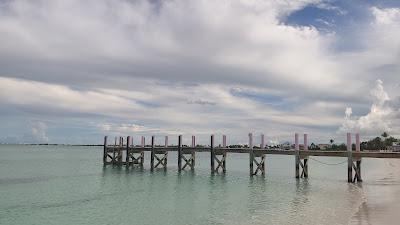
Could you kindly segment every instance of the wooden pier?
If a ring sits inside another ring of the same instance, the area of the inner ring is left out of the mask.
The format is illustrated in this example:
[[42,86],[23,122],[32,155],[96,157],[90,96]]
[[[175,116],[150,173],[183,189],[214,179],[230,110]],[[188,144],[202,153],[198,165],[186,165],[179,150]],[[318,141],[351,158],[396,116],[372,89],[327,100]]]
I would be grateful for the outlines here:
[[[347,157],[347,162],[348,166],[347,173],[348,182],[362,182],[361,173],[361,164],[362,158],[400,158],[400,153],[394,152],[363,152],[360,148],[360,138],[359,133],[355,135],[355,142],[356,149],[352,152],[352,140],[350,132],[347,135],[347,151],[308,150],[308,137],[305,133],[303,140],[304,146],[304,150],[300,150],[299,139],[299,135],[295,133],[295,142],[294,149],[289,150],[285,150],[277,148],[272,149],[265,146],[264,135],[261,135],[261,143],[259,148],[254,148],[253,141],[253,136],[250,132],[248,148],[235,148],[227,147],[226,136],[222,135],[222,145],[215,146],[214,135],[211,135],[210,141],[210,145],[204,147],[196,145],[196,139],[193,135],[191,146],[182,146],[182,136],[179,135],[177,145],[168,145],[168,136],[165,136],[164,146],[155,146],[155,136],[151,136],[151,146],[146,146],[144,137],[142,137],[140,145],[134,145],[130,136],[126,137],[125,142],[123,137],[115,138],[114,144],[110,144],[107,136],[104,137],[104,142],[103,161],[104,165],[133,166],[137,165],[143,168],[144,162],[144,152],[150,152],[150,158],[151,172],[156,168],[167,169],[168,156],[168,152],[175,151],[178,153],[178,172],[187,169],[194,170],[196,152],[210,152],[211,166],[211,173],[226,173],[226,169],[227,153],[236,153],[249,154],[249,172],[250,176],[260,175],[265,176],[265,171],[266,155],[291,155],[295,156],[295,178],[309,178],[308,160],[310,156],[335,157]],[[125,160],[122,159],[125,154]]]

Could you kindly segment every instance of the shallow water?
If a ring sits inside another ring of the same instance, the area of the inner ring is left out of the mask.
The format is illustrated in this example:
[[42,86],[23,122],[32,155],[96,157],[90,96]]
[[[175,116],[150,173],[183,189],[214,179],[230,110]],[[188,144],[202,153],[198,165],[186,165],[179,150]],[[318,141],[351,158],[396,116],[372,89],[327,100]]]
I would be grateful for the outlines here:
[[[347,184],[347,163],[331,167],[313,160],[309,161],[310,179],[294,179],[294,156],[267,156],[267,174],[265,178],[259,177],[250,178],[248,174],[248,154],[228,154],[226,175],[218,174],[211,176],[209,166],[209,153],[196,153],[196,172],[185,171],[179,174],[177,170],[176,153],[170,153],[168,159],[168,170],[149,171],[149,155],[146,155],[145,169],[127,169],[110,166],[102,168],[102,147],[33,146],[13,145],[0,145],[0,224],[159,224],[183,225],[192,224],[328,224],[347,224],[365,198],[363,189],[369,184],[357,185]],[[384,164],[384,160],[363,160],[363,179],[375,181],[379,179],[378,171]],[[347,159],[312,157],[317,160],[329,163],[339,163]]]

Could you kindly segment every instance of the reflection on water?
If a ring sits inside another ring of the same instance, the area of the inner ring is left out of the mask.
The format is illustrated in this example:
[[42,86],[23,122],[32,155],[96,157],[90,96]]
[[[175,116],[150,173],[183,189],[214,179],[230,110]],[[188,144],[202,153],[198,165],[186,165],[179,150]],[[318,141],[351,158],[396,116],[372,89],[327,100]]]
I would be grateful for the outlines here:
[[[331,167],[310,162],[309,168],[313,175],[307,179],[295,179],[293,159],[291,156],[267,156],[267,173],[265,177],[260,176],[248,177],[248,155],[242,154],[227,155],[227,174],[210,174],[209,153],[200,153],[196,155],[196,170],[178,172],[174,153],[169,154],[168,170],[156,169],[151,173],[147,160],[144,167],[124,167],[112,166],[102,167],[101,148],[62,147],[55,151],[44,145],[43,150],[36,148],[34,155],[28,146],[7,147],[1,146],[0,149],[3,159],[0,164],[0,224],[48,224],[55,220],[59,224],[168,224],[178,225],[189,224],[307,224],[347,224],[349,220],[362,201],[362,191],[370,189],[382,191],[381,187],[391,187],[398,184],[395,176],[390,175],[375,182],[366,182],[361,185],[347,184],[346,179],[346,165]],[[373,220],[371,212],[371,199],[367,199],[353,219],[361,224],[370,224],[361,222]],[[372,169],[374,165],[367,162],[363,167],[364,180],[373,180],[366,168]],[[323,159],[334,163],[336,159]]]

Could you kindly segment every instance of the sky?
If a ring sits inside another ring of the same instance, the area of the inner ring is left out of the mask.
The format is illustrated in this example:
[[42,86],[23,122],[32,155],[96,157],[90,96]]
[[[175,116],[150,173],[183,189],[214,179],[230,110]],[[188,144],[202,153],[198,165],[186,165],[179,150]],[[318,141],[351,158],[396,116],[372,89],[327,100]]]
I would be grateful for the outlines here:
[[173,143],[181,133],[188,144],[192,135],[196,135],[199,144],[208,144],[210,134],[215,134],[219,143],[222,134],[228,135],[228,144],[246,143],[250,131],[258,138],[263,133],[270,144],[293,140],[294,133],[308,133],[311,142],[328,143],[330,139],[343,143],[347,132],[360,133],[363,141],[386,132],[400,138],[400,1],[380,0],[201,0],[36,0],[0,0],[0,143],[62,143],[77,144],[102,143],[103,136],[132,136],[137,144],[141,135],[156,135],[156,143],[162,143],[162,137],[168,135]]

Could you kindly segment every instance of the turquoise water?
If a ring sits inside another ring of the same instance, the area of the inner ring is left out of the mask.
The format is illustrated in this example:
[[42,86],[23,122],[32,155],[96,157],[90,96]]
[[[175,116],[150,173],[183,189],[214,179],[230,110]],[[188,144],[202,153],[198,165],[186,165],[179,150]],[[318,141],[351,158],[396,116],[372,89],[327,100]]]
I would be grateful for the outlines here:
[[[309,161],[310,179],[297,181],[294,177],[294,156],[267,156],[267,177],[248,177],[248,154],[228,154],[226,175],[219,174],[212,176],[209,169],[209,153],[196,153],[196,172],[185,171],[181,173],[177,172],[176,153],[169,153],[168,171],[159,170],[149,171],[149,154],[145,159],[145,169],[129,169],[110,166],[104,168],[102,164],[102,147],[97,147],[0,145],[0,224],[153,224],[187,225],[216,224],[346,224],[357,210],[363,198],[363,186],[346,183],[347,164],[328,166],[312,160]],[[363,160],[363,180],[376,179],[374,174],[382,164],[382,160]],[[338,163],[347,159],[341,158],[313,158],[327,163]]]

